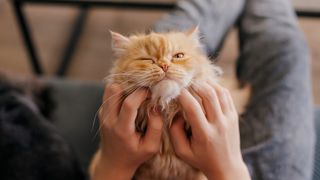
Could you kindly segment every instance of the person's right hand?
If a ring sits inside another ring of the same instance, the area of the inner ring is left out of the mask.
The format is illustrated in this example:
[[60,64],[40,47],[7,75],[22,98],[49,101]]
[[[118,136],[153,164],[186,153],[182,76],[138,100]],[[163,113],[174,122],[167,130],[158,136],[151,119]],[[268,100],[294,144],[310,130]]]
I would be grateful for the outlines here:
[[[181,105],[186,118],[185,120],[181,115],[175,119],[170,129],[170,136],[177,156],[187,163],[203,172],[209,179],[228,180],[233,180],[238,179],[245,180],[249,180],[250,176],[242,158],[240,147],[240,141],[238,116],[230,94],[226,89],[211,81],[200,87],[194,87],[197,94],[202,100],[203,108],[205,112],[203,112],[202,108],[198,101],[192,96],[188,90],[183,90],[178,99]],[[192,132],[191,138],[187,137],[184,127],[185,121],[190,124]]]
[[146,100],[148,93],[148,89],[139,89],[133,92],[125,98],[122,103],[121,98],[123,93],[123,89],[119,85],[113,84],[106,87],[103,100],[105,103],[99,114],[99,118],[101,127],[101,149],[98,154],[95,167],[92,170],[92,179],[96,180],[105,179],[132,179],[133,176],[136,170],[141,164],[154,156],[158,152],[160,148],[163,123],[162,117],[158,111],[153,110],[148,113],[148,126],[145,134],[143,135],[137,132],[135,126],[135,121],[140,105]]

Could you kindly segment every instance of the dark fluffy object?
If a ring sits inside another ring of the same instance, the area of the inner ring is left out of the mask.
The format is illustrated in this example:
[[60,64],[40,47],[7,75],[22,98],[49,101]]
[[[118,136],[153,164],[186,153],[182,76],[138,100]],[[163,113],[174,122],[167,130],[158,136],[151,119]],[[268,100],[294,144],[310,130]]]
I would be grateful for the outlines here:
[[45,116],[49,116],[52,107],[48,93],[48,88],[43,87],[29,88],[34,86],[29,83],[13,83],[3,76],[0,76],[0,165],[0,180],[79,180],[86,179],[86,175],[77,160],[73,152],[69,146],[61,136],[51,122],[47,120]]

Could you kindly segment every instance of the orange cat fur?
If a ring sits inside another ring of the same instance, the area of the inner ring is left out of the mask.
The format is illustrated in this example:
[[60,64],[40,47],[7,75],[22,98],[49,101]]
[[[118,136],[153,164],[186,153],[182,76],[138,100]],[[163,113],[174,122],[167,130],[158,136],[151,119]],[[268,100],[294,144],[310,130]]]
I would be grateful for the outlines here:
[[[137,130],[143,133],[147,125],[147,112],[156,106],[160,106],[161,112],[164,119],[165,127],[163,131],[162,142],[161,148],[156,156],[140,166],[136,173],[134,178],[139,180],[174,179],[194,180],[201,179],[206,179],[202,173],[182,161],[176,157],[169,138],[168,130],[175,115],[180,112],[179,104],[174,100],[179,94],[181,89],[188,88],[192,91],[192,86],[196,86],[209,79],[216,79],[220,69],[211,62],[202,51],[199,40],[197,27],[185,32],[152,33],[148,34],[134,35],[127,37],[121,35],[117,33],[111,32],[112,38],[112,44],[116,59],[110,75],[108,78],[108,83],[119,83],[125,90],[124,97],[128,94],[137,89],[143,87],[148,87],[151,91],[152,96],[140,107],[136,123]],[[100,155],[99,150],[91,164],[91,168],[94,168],[95,162]]]

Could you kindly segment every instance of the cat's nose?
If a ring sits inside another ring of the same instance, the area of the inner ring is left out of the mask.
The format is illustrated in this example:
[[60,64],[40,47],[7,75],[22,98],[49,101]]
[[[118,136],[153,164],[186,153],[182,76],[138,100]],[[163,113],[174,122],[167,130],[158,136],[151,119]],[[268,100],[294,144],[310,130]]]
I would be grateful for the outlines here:
[[161,68],[162,68],[164,72],[167,72],[169,67],[168,64],[164,63],[165,64],[161,64]]

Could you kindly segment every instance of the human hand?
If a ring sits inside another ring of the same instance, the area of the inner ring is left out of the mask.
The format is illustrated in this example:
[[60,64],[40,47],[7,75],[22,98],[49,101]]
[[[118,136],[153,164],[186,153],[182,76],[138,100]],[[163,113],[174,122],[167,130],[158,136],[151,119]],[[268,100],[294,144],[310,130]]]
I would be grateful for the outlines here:
[[155,111],[150,112],[149,114],[147,131],[143,136],[139,133],[136,132],[135,125],[135,121],[137,114],[138,108],[147,97],[148,93],[148,90],[144,89],[137,90],[131,94],[121,103],[122,89],[117,85],[110,85],[106,87],[104,97],[103,99],[105,103],[99,115],[100,117],[101,133],[101,150],[93,173],[92,178],[96,180],[101,179],[131,179],[139,165],[146,161],[159,151],[163,122],[159,113]]
[[[245,180],[249,180],[250,178],[247,168],[243,161],[240,148],[240,141],[238,116],[229,91],[214,82],[210,81],[209,82],[200,87],[193,87],[197,94],[202,100],[203,108],[205,112],[203,112],[202,108],[198,101],[187,90],[183,90],[178,99],[182,107],[186,120],[181,116],[176,118],[170,129],[170,134],[176,155],[187,163],[203,172],[209,179],[230,180],[238,179]],[[191,138],[187,137],[184,127],[185,121],[190,124],[192,132]]]

